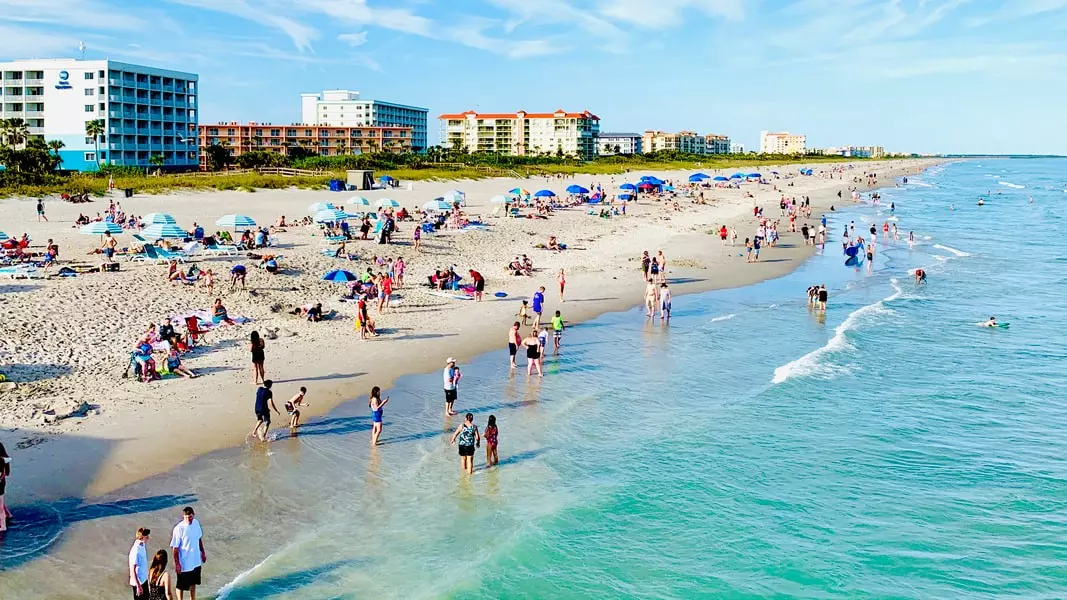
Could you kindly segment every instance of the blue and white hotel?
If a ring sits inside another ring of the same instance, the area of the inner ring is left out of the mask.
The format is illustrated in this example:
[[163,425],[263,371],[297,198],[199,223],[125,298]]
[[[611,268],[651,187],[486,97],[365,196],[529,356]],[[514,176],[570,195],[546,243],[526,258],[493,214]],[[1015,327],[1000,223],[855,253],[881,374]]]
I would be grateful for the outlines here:
[[[107,60],[49,59],[33,59],[0,63],[0,118],[21,118],[27,123],[30,135],[64,142],[62,170],[96,170],[98,164],[106,164],[148,167],[152,156],[161,154],[165,170],[198,169],[197,115],[198,75]],[[86,122],[98,119],[105,121],[105,134],[96,142],[85,134]]]

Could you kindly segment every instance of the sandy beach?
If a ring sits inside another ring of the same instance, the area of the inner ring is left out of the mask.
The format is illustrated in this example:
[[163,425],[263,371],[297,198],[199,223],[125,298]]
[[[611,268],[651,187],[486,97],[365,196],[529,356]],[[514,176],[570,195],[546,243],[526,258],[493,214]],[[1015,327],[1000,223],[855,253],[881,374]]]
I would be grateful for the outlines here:
[[[633,173],[628,176],[579,176],[562,180],[495,179],[449,182],[415,182],[412,187],[359,193],[374,202],[388,196],[410,210],[453,188],[466,192],[466,214],[479,215],[489,228],[426,234],[421,253],[411,248],[411,222],[402,222],[394,245],[382,246],[370,241],[348,243],[361,260],[349,261],[324,255],[319,227],[291,227],[275,236],[282,273],[269,276],[246,257],[194,257],[187,262],[216,273],[215,295],[198,286],[167,283],[167,265],[121,262],[121,271],[68,278],[0,280],[0,306],[7,317],[0,322],[0,369],[17,387],[0,393],[0,436],[20,466],[8,490],[8,503],[101,494],[167,470],[212,450],[248,443],[254,395],[247,337],[254,330],[267,334],[266,375],[274,381],[275,397],[283,401],[301,386],[308,387],[308,417],[323,414],[340,403],[366,394],[374,384],[387,388],[398,376],[439,369],[448,355],[463,360],[501,346],[521,302],[542,285],[548,289],[546,311],[560,310],[571,324],[636,305],[642,298],[640,252],[665,252],[674,295],[749,284],[788,273],[813,251],[783,220],[781,244],[765,250],[760,264],[746,264],[741,241],[753,234],[752,206],[761,206],[772,220],[778,218],[778,198],[810,196],[814,214],[799,223],[817,224],[821,212],[849,202],[847,188],[858,184],[861,190],[893,185],[893,178],[921,171],[933,160],[862,162],[830,177],[830,165],[814,166],[814,176],[794,176],[799,166],[760,167],[768,182],[703,190],[706,205],[679,196],[680,211],[647,198],[629,205],[626,217],[601,218],[582,208],[560,209],[547,219],[493,217],[488,198],[516,187],[553,190],[562,197],[567,185],[602,186],[613,195],[621,184],[647,174],[684,184],[690,172]],[[352,193],[286,190],[246,192],[186,193],[117,199],[128,214],[169,213],[188,231],[195,221],[213,233],[217,217],[233,213],[249,215],[261,226],[306,215],[309,204],[328,201],[341,206]],[[169,378],[149,383],[122,377],[133,344],[150,322],[209,308],[217,295],[232,315],[250,318],[251,323],[214,329],[184,363],[202,376],[195,379]],[[99,264],[99,257],[87,255],[100,238],[80,234],[73,224],[80,212],[93,217],[107,209],[108,199],[77,205],[46,199],[48,222],[38,223],[32,199],[0,202],[0,228],[13,238],[28,232],[38,250],[51,238],[61,247],[61,263]],[[380,316],[371,308],[381,336],[363,342],[353,328],[356,305],[340,301],[344,285],[321,280],[324,272],[339,268],[358,273],[373,265],[374,256],[405,257],[407,286],[396,290],[398,304]],[[454,265],[461,275],[474,268],[487,278],[485,303],[434,297],[422,283],[436,269]],[[286,313],[291,308],[319,301],[334,318],[316,324]],[[521,253],[531,256],[536,270],[531,278],[506,274],[505,263]],[[249,267],[247,289],[230,290],[227,273],[238,262]],[[711,230],[724,224],[738,229],[738,246],[724,248]],[[87,413],[47,424],[49,411],[61,414],[85,401]],[[561,268],[567,270],[567,301],[561,304],[555,294],[556,275]],[[560,253],[537,248],[552,234],[569,247]],[[869,187],[865,172],[878,173],[877,185]],[[120,247],[132,245],[128,235],[117,236]]]

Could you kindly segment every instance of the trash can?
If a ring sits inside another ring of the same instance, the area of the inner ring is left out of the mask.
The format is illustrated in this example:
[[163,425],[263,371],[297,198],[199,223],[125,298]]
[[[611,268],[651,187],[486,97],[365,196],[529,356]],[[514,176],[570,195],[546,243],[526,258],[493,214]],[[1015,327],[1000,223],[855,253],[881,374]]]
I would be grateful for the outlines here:
[[125,188],[124,190],[124,194],[126,198],[129,198],[133,197],[134,193],[134,189],[132,188]]

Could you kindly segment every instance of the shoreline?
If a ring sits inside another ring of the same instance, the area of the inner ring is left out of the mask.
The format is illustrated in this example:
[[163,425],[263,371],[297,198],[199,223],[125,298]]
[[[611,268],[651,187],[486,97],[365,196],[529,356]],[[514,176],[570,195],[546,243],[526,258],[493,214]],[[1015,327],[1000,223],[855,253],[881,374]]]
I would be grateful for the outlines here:
[[[410,312],[424,311],[446,319],[429,317],[433,329],[400,334],[401,328],[382,327],[391,334],[363,344],[351,336],[350,322],[327,323],[340,347],[304,334],[271,341],[267,353],[267,374],[276,381],[275,392],[282,402],[298,385],[308,385],[311,407],[302,415],[304,420],[326,414],[342,404],[364,396],[373,384],[389,389],[400,376],[432,372],[440,368],[445,356],[456,356],[461,363],[502,346],[507,325],[521,300],[541,284],[549,288],[547,310],[561,309],[569,323],[578,323],[640,305],[643,293],[636,263],[609,263],[596,270],[568,270],[568,301],[559,306],[552,293],[553,270],[547,267],[532,278],[500,284],[491,278],[489,290],[506,289],[507,299],[444,305],[412,305]],[[8,501],[16,506],[27,501],[100,495],[164,472],[216,450],[240,446],[250,425],[251,403],[254,389],[247,380],[244,352],[220,352],[218,370],[239,371],[232,376],[202,378],[196,381],[216,379],[203,395],[173,399],[178,405],[151,410],[111,411],[81,419],[50,437],[23,428],[4,438],[11,453],[19,458],[19,471]],[[745,266],[734,248],[723,252],[717,238],[704,232],[708,226],[723,222],[738,229],[739,243],[750,231],[752,202],[762,204],[768,217],[775,219],[770,186],[761,186],[759,197],[674,213],[684,228],[643,227],[638,245],[630,247],[616,239],[615,254],[629,253],[633,262],[644,248],[653,253],[660,248],[667,254],[673,293],[680,296],[720,289],[747,286],[792,272],[816,250],[796,243],[801,236],[782,231],[780,246],[766,252],[771,261]],[[786,195],[810,195],[815,223],[819,212],[838,202],[836,192],[853,184],[851,180],[822,180],[816,191],[782,189]],[[878,186],[860,188],[866,192],[890,186],[896,177],[917,173],[944,160],[877,163],[892,170]],[[152,383],[151,393],[164,394],[189,381]],[[685,177],[687,172],[673,172],[660,177]],[[511,179],[491,182],[498,189]],[[255,326],[240,329],[243,339]],[[628,216],[617,229],[632,225]],[[401,307],[398,315],[409,314],[409,307]],[[571,250],[552,258],[569,258]],[[541,263],[544,256],[535,253],[531,255]]]

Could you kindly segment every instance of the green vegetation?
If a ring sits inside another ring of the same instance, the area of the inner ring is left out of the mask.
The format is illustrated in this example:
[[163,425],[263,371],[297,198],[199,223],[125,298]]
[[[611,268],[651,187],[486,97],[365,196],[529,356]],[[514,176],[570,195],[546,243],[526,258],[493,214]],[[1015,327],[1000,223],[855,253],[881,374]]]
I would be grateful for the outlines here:
[[[377,175],[388,174],[400,180],[442,180],[475,179],[499,176],[524,177],[560,174],[614,175],[635,171],[694,170],[759,167],[771,164],[853,162],[857,159],[813,155],[797,156],[758,155],[691,155],[674,152],[659,152],[634,156],[620,155],[586,161],[558,154],[545,153],[535,156],[509,156],[430,147],[425,154],[384,152],[319,156],[310,148],[299,147],[287,148],[287,155],[259,150],[248,151],[235,158],[226,146],[213,145],[204,149],[211,173],[165,173],[147,174],[143,168],[102,165],[93,173],[60,174],[55,171],[61,163],[56,146],[26,137],[25,125],[5,124],[0,129],[0,161],[8,167],[0,173],[0,195],[105,194],[110,178],[114,178],[116,188],[131,188],[143,193],[156,193],[176,189],[248,190],[289,188],[323,188],[334,178],[343,178],[348,169],[374,170]],[[292,176],[271,173],[271,169],[298,169]],[[160,168],[158,157],[153,156],[152,164]],[[91,121],[87,126],[87,134],[97,133],[90,130]],[[228,172],[227,169],[240,169],[244,172]]]

